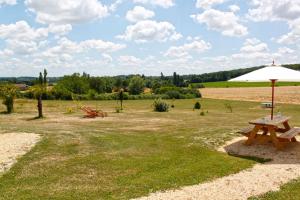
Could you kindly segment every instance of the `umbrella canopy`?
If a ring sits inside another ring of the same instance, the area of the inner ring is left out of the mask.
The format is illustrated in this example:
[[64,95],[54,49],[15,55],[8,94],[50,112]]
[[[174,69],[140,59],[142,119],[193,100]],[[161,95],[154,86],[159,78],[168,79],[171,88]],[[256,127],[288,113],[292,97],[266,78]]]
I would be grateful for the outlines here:
[[300,72],[295,70],[290,69],[280,66],[276,66],[273,60],[273,64],[270,66],[265,67],[246,74],[235,78],[228,81],[233,82],[267,82],[271,81],[272,83],[272,102],[271,119],[273,119],[274,105],[274,89],[275,83],[276,81],[289,82],[300,82]]
[[300,72],[295,70],[290,69],[280,66],[272,65],[254,71],[241,76],[237,77],[228,81],[233,82],[268,82],[271,80],[277,80],[283,82],[300,82]]

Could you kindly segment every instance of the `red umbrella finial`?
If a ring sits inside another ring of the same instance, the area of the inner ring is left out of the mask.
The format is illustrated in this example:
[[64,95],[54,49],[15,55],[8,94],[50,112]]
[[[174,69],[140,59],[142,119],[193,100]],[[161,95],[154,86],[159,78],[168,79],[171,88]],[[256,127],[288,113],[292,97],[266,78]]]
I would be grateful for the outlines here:
[[275,62],[273,58],[272,66],[275,66]]

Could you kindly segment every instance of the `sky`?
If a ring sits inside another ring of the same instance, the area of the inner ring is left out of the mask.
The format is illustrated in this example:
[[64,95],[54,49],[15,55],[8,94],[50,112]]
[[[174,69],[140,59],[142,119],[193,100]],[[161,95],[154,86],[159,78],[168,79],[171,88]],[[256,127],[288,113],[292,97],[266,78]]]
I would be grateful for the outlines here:
[[106,76],[134,74],[158,75],[162,72],[167,75],[176,72],[180,74],[196,74],[270,64],[274,59],[277,64],[300,63],[300,27],[300,0],[172,0],[24,0],[0,0],[0,77],[37,76],[39,72],[46,68],[50,76],[61,76],[78,72],[85,72],[95,76]]

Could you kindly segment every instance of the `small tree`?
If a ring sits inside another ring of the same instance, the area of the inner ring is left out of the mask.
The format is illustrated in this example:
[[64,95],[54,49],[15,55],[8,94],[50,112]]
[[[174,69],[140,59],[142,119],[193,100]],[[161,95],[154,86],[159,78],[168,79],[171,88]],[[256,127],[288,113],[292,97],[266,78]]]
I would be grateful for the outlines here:
[[43,114],[42,97],[45,92],[46,94],[47,88],[47,72],[45,68],[43,74],[40,72],[38,80],[38,83],[32,88],[35,98],[37,98],[38,102],[37,106],[38,110],[38,118],[43,118]]
[[17,87],[11,84],[7,84],[0,86],[0,95],[3,99],[3,101],[2,103],[6,106],[8,115],[9,114],[12,113],[14,109],[14,101],[17,95]]
[[134,77],[130,79],[129,86],[129,93],[134,95],[138,95],[142,93],[144,89],[145,84],[143,79],[139,76],[134,76]]
[[121,110],[123,110],[123,106],[124,94],[124,90],[122,89],[120,89],[118,93],[118,98],[120,101],[120,106]]

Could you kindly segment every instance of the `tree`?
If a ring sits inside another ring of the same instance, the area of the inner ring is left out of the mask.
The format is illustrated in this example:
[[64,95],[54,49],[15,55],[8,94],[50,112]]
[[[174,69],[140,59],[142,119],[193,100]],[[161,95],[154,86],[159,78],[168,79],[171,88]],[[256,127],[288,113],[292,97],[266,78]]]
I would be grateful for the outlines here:
[[123,82],[121,78],[120,77],[116,77],[115,81],[114,82],[114,86],[117,91],[119,91],[123,86]]
[[134,95],[138,95],[142,93],[144,89],[144,80],[139,76],[135,76],[131,78],[129,84],[129,93]]
[[37,98],[38,102],[37,106],[38,110],[38,118],[43,118],[43,114],[42,97],[45,92],[46,94],[47,88],[47,71],[45,68],[43,75],[41,71],[39,74],[38,83],[34,86],[32,88],[34,95]]
[[3,101],[2,103],[6,106],[8,115],[9,114],[12,113],[14,109],[14,101],[17,95],[17,87],[16,87],[12,84],[6,84],[1,86],[0,87],[0,95],[3,99]]
[[123,110],[123,106],[124,94],[124,90],[122,89],[120,89],[118,93],[118,99],[120,100],[120,104],[121,110]]

